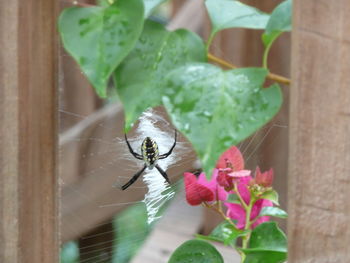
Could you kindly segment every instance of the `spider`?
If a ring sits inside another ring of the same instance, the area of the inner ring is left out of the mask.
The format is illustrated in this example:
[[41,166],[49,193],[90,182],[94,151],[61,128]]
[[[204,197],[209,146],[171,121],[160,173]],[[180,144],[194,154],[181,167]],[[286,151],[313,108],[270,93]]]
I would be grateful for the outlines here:
[[164,178],[166,182],[170,184],[167,173],[157,164],[157,161],[166,158],[171,154],[173,150],[176,145],[177,139],[177,132],[175,129],[175,138],[174,143],[168,152],[164,154],[159,154],[158,147],[157,143],[150,137],[146,137],[143,141],[141,145],[141,155],[135,152],[132,148],[127,138],[127,136],[125,133],[125,138],[128,148],[130,152],[136,159],[143,160],[144,164],[143,168],[139,171],[124,185],[123,185],[121,189],[124,190],[133,184],[140,176],[144,171],[147,168],[151,170],[155,167]]

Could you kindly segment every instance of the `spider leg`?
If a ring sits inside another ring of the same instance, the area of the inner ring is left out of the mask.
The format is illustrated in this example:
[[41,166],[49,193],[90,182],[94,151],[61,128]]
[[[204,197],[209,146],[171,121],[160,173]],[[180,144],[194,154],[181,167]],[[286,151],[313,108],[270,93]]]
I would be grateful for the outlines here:
[[155,166],[156,168],[159,172],[164,178],[167,182],[169,185],[170,183],[168,176],[165,171],[161,169],[158,165],[157,163]]
[[171,148],[167,153],[160,155],[159,154],[159,159],[164,159],[168,157],[172,152],[175,146],[176,146],[177,140],[177,131],[175,128],[175,139],[174,143]]
[[128,148],[130,152],[136,159],[143,160],[143,159],[142,155],[138,154],[139,153],[134,152],[127,138],[127,136],[125,133],[125,138]]
[[145,164],[144,167],[138,172],[124,185],[123,185],[121,189],[124,190],[126,189],[135,182],[144,171],[145,170],[147,166]]

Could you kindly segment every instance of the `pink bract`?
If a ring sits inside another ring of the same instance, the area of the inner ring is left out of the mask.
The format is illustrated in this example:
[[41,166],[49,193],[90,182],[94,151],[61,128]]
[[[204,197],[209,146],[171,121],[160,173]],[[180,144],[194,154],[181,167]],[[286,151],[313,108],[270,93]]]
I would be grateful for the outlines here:
[[184,173],[185,180],[184,178],[186,196],[187,202],[191,205],[198,205],[204,202],[209,202],[221,200],[226,202],[228,194],[217,182],[218,170],[215,168],[212,177],[210,181],[207,180],[204,173],[201,173],[198,178],[194,174],[190,173]]
[[244,160],[242,155],[240,151],[236,146],[232,146],[221,155],[216,165],[217,169],[219,170],[219,174],[217,180],[218,184],[223,187],[229,192],[233,187],[233,183],[238,183],[241,179],[250,175],[251,171],[249,170],[244,170]]
[[240,151],[236,146],[232,146],[221,155],[216,165],[216,168],[221,169],[226,168],[230,168],[233,170],[231,171],[236,171],[243,170],[244,168],[244,160],[242,155]]
[[184,174],[184,182],[185,186],[186,198],[187,202],[191,205],[194,206],[201,204],[203,202],[209,202],[213,201],[215,197],[214,193],[209,187],[202,185],[198,183],[197,178],[194,174],[187,172],[185,173]]
[[274,174],[274,172],[272,168],[269,170],[262,173],[261,172],[259,167],[256,168],[255,177],[255,183],[262,186],[267,187],[273,186],[272,185]]
[[215,200],[217,200],[226,201],[227,199],[228,194],[223,187],[219,185],[217,181],[218,173],[218,169],[214,169],[212,176],[210,181],[207,180],[204,173],[199,174],[198,183],[207,187],[213,191],[215,196]]

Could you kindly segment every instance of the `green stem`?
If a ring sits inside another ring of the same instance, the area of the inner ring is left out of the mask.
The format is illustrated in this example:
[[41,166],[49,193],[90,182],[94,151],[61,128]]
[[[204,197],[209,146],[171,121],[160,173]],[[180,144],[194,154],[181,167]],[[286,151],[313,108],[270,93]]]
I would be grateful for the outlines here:
[[240,263],[244,263],[245,258],[245,254],[241,251],[238,251],[241,257],[241,259]]
[[216,34],[215,32],[212,32],[209,37],[206,43],[206,48],[208,54],[209,50],[209,49],[212,42]]
[[[251,225],[250,218],[252,208],[254,201],[252,197],[251,198],[249,204],[247,205],[240,194],[238,190],[238,187],[236,183],[234,183],[234,190],[238,197],[243,207],[246,212],[246,218],[245,222],[246,222],[244,230],[249,230]],[[247,233],[246,235],[242,237],[242,247],[243,249],[247,248],[250,236],[250,233]],[[243,263],[245,259],[245,255],[244,252],[240,252],[241,258],[241,263]]]
[[268,68],[268,55],[272,45],[276,39],[277,39],[280,34],[276,34],[271,40],[266,47],[264,51],[263,58],[263,68],[269,69]]
[[270,42],[266,48],[265,48],[263,56],[263,68],[267,68],[266,69],[268,68],[268,64],[267,60],[269,51],[271,47],[272,42]]
[[241,196],[238,190],[238,187],[236,183],[234,183],[234,190],[240,201],[244,209],[247,210],[248,208],[247,204],[245,202]]
[[[246,213],[245,228],[243,229],[248,230],[249,230],[251,226],[252,222],[250,220],[251,213],[253,205],[255,201],[254,198],[251,197],[250,203],[249,204],[246,210]],[[242,248],[244,249],[248,247],[249,237],[250,239],[250,233],[249,233],[244,236],[243,235],[242,242]]]

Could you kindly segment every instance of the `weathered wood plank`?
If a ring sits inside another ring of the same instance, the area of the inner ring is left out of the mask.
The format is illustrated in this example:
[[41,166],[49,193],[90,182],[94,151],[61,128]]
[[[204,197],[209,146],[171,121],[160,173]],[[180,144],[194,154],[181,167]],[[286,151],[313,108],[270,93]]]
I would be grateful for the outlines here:
[[56,106],[57,71],[56,63],[57,59],[56,30],[56,1],[41,0],[15,1],[1,1],[0,8],[0,131],[0,198],[1,202],[0,211],[0,262],[58,262],[58,189],[56,167]]
[[294,5],[294,26],[292,38],[292,82],[290,106],[290,144],[288,205],[289,217],[288,223],[289,245],[289,262],[350,262],[350,253],[348,246],[350,239],[350,205],[349,201],[350,195],[350,107],[350,46],[349,42],[350,6],[348,1],[342,0],[329,2],[324,0],[312,1],[295,0]]

